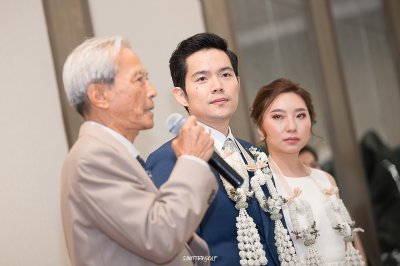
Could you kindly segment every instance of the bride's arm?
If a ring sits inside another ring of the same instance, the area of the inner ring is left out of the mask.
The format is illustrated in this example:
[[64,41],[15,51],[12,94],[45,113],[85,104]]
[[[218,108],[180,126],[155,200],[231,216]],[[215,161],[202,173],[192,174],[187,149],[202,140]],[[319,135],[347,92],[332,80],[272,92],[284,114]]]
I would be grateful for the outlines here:
[[[355,248],[359,251],[361,256],[362,256],[363,261],[365,262],[365,266],[367,266],[367,259],[362,243],[358,234],[356,233],[355,232],[354,242]],[[335,180],[329,173],[326,173],[328,176],[330,182],[332,186],[337,187]],[[336,194],[339,199],[340,197],[338,191]]]
[[367,266],[368,265],[367,260],[367,259],[363,246],[359,237],[359,235],[357,235],[357,232],[354,239],[355,248],[359,251],[361,256],[362,256],[364,263],[365,261],[365,266]]

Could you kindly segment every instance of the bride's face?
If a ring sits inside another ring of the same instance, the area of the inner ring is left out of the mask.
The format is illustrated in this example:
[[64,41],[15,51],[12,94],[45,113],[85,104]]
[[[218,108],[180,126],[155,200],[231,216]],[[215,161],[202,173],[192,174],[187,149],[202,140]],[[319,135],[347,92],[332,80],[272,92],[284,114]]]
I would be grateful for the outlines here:
[[262,124],[259,133],[263,132],[265,137],[269,152],[277,154],[282,153],[299,153],[300,149],[306,145],[309,139],[311,130],[311,119],[305,102],[300,96],[293,92],[287,92],[277,96],[264,113]]

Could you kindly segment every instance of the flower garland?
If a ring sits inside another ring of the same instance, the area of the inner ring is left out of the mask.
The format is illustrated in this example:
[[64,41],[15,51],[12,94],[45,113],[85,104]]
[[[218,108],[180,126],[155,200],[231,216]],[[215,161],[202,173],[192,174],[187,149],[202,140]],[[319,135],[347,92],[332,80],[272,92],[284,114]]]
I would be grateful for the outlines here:
[[236,219],[237,237],[240,260],[240,265],[252,265],[256,266],[261,265],[265,265],[268,263],[263,246],[260,241],[260,237],[257,229],[252,217],[248,214],[246,210],[248,206],[247,197],[251,197],[253,194],[249,189],[248,181],[249,177],[245,167],[244,167],[242,158],[238,152],[236,147],[232,140],[228,139],[227,140],[224,145],[223,152],[223,156],[226,161],[243,177],[245,181],[242,187],[236,189],[224,179],[222,179],[224,187],[227,192],[229,198],[235,202],[236,202],[235,207],[240,212]]
[[[282,221],[283,217],[281,213],[282,206],[288,202],[278,194],[272,180],[272,173],[268,164],[268,158],[265,153],[259,151],[253,147],[249,149],[249,150],[256,159],[255,164],[248,166],[256,171],[251,179],[251,184],[261,208],[266,212],[270,214],[271,219],[275,222],[275,228],[274,230],[277,250],[279,259],[282,265],[294,265],[298,264],[298,260],[295,249],[287,230],[283,225]],[[266,185],[271,196],[267,199],[261,187],[261,186]]]
[[[292,192],[283,176],[278,167],[271,159],[278,176],[290,196],[287,200],[287,205],[290,215],[290,219],[292,223],[293,230],[292,232],[296,238],[302,240],[304,244],[307,248],[307,252],[305,260],[305,265],[323,265],[323,261],[322,258],[318,252],[315,247],[315,243],[318,236],[319,236],[319,232],[316,228],[316,224],[312,210],[310,204],[306,201],[297,197],[301,194],[301,190],[299,188],[295,188]],[[300,223],[300,217],[304,217],[305,225],[301,226]]]
[[[273,181],[272,173],[267,155],[254,147],[248,149],[253,157],[252,159],[241,145],[236,140],[236,144],[247,162],[247,169],[246,173],[247,177],[245,184],[242,188],[235,189],[229,183],[222,179],[224,186],[229,198],[236,203],[235,207],[239,210],[239,214],[237,218],[237,227],[239,254],[241,258],[240,265],[265,265],[267,261],[258,233],[253,220],[246,211],[247,206],[247,197],[255,196],[262,210],[270,214],[271,219],[275,222],[275,243],[281,265],[299,265],[300,263],[288,231],[283,225],[282,221],[283,217],[281,213],[282,207],[287,206],[291,217],[295,217],[292,221],[294,235],[298,238],[304,240],[304,245],[308,247],[308,252],[304,263],[307,265],[323,265],[323,261],[314,246],[318,233],[312,211],[309,203],[296,197],[302,192],[295,190],[293,196],[288,198],[284,198],[278,193]],[[358,251],[354,247],[352,243],[355,232],[363,230],[359,228],[354,228],[354,223],[351,219],[342,201],[335,197],[337,202],[331,201],[332,208],[327,207],[331,223],[333,227],[339,234],[343,235],[346,247],[345,260],[345,265],[359,266],[364,264]],[[298,222],[298,215],[305,215],[308,224],[305,228],[301,228]],[[253,171],[254,175],[250,180],[252,190],[249,189],[247,171]],[[271,196],[266,198],[261,186],[266,186]],[[337,192],[337,189],[323,190],[324,194]],[[344,217],[345,222],[339,223],[336,216]],[[236,163],[231,164],[237,171],[241,172]],[[333,209],[333,205],[340,207]],[[242,165],[244,161],[240,159]]]
[[[311,174],[311,179],[323,194],[328,196],[328,204],[325,205],[325,209],[333,229],[334,229],[342,236],[345,243],[345,258],[344,265],[358,266],[365,265],[359,252],[353,245],[354,235],[355,232],[363,232],[362,228],[354,228],[354,221],[352,221],[348,212],[342,200],[337,197],[338,189],[337,187],[332,187],[329,189],[324,189]],[[301,189],[294,190],[294,196],[288,200],[288,206],[293,228],[293,232],[297,239],[302,239],[308,250],[305,261],[306,265],[323,265],[324,263],[314,246],[318,233],[312,210],[308,202],[297,197],[301,193]],[[275,164],[276,169],[284,186],[288,189],[288,185],[278,167],[271,158],[271,162]],[[305,216],[307,224],[305,228],[301,229],[299,222],[299,215]],[[338,222],[340,218],[342,222]]]
[[[281,265],[297,265],[298,261],[295,249],[287,230],[282,223],[283,216],[280,212],[286,201],[278,195],[272,180],[272,174],[268,167],[266,153],[258,153],[257,149],[251,147],[250,151],[257,159],[255,162],[236,140],[236,144],[247,162],[247,171],[254,171],[254,175],[250,180],[251,185],[253,190],[251,192],[248,185],[248,176],[246,170],[247,179],[244,188],[235,189],[229,183],[222,179],[224,186],[229,198],[236,203],[235,207],[239,210],[239,215],[237,218],[237,227],[239,254],[241,258],[240,265],[265,265],[268,261],[265,256],[265,252],[262,245],[259,241],[259,235],[253,220],[246,211],[248,205],[246,201],[248,197],[255,195],[257,200],[264,211],[271,214],[271,218],[275,223],[275,238],[278,255]],[[238,159],[234,163],[230,157],[235,157],[231,150],[225,154],[224,158],[235,170],[244,175],[238,165]],[[266,185],[272,196],[267,199],[261,187],[261,186]],[[244,232],[243,228],[250,228],[250,230]],[[240,157],[240,160],[243,164],[243,160]],[[246,234],[249,237],[245,238]],[[250,231],[250,238],[248,235]]]
[[[298,198],[295,198],[289,205],[289,211],[292,224],[293,228],[293,232],[297,239],[301,239],[307,248],[307,252],[305,261],[306,265],[323,265],[323,261],[320,255],[316,249],[314,245],[319,234],[316,228],[316,222],[315,222],[310,204],[306,201]],[[299,216],[305,216],[307,224],[306,226],[302,228],[299,221]]]
[[365,264],[358,250],[354,248],[353,244],[354,238],[356,232],[364,232],[364,230],[360,228],[355,228],[355,222],[351,218],[342,200],[336,196],[339,190],[336,186],[329,189],[325,189],[320,185],[318,181],[311,177],[311,179],[316,185],[322,193],[328,197],[328,204],[325,205],[325,209],[329,218],[332,228],[337,231],[339,235],[343,236],[343,240],[345,244],[345,264],[348,265],[365,265]]

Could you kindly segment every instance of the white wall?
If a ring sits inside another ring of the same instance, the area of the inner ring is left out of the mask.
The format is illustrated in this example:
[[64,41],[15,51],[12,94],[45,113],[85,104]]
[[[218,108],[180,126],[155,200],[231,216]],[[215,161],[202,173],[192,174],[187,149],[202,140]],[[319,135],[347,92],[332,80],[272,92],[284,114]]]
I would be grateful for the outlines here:
[[159,95],[155,98],[154,120],[156,125],[153,129],[140,133],[139,137],[135,140],[135,144],[145,158],[153,151],[172,137],[165,125],[166,118],[172,112],[187,113],[174,99],[171,91],[173,84],[170,75],[168,64],[171,54],[179,42],[190,36],[205,30],[199,0],[170,0],[166,1],[154,0],[139,1],[125,0],[110,1],[106,0],[89,0],[91,13],[95,35],[100,36],[120,35],[126,37],[130,42],[133,49],[139,56],[149,72],[151,80]]
[[[59,203],[59,176],[62,163],[68,151],[62,120],[55,76],[41,1],[21,0],[1,0],[0,5],[0,31],[2,38],[0,45],[0,69],[1,83],[0,112],[0,209],[2,213],[0,220],[0,266],[65,266],[69,264],[62,231]],[[165,120],[168,114],[174,112],[186,113],[175,102],[171,94],[172,83],[169,74],[168,63],[169,57],[178,42],[191,35],[204,30],[200,4],[198,0],[170,0],[166,1],[152,0],[141,1],[121,0],[90,0],[90,5],[96,36],[121,35],[129,39],[135,51],[139,54],[150,73],[150,77],[158,92],[156,100],[155,119],[156,127],[152,130],[144,132],[138,137],[136,144],[145,157],[153,150],[171,137],[165,126]]]
[[34,265],[69,265],[62,232],[59,203],[59,174],[62,161],[68,151],[62,121],[56,81],[41,1],[28,1],[2,0],[0,4],[0,30],[1,34],[0,51],[1,94],[0,101],[0,175],[1,179],[0,192],[0,265],[5,266]]

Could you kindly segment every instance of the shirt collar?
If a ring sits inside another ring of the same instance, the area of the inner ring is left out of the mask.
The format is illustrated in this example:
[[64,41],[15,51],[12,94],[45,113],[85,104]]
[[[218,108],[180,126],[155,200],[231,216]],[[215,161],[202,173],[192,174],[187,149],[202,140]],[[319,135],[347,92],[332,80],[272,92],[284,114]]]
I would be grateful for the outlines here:
[[135,148],[134,144],[127,139],[119,133],[112,129],[104,125],[94,121],[87,121],[84,123],[89,123],[96,126],[109,134],[113,137],[125,147],[131,155],[135,158],[139,155],[140,155],[139,151]]
[[214,145],[217,151],[220,152],[221,152],[223,146],[226,139],[229,138],[233,140],[234,140],[234,137],[229,126],[228,131],[227,137],[222,133],[219,131],[200,122],[197,122],[209,130],[211,137],[213,137],[214,141]]

